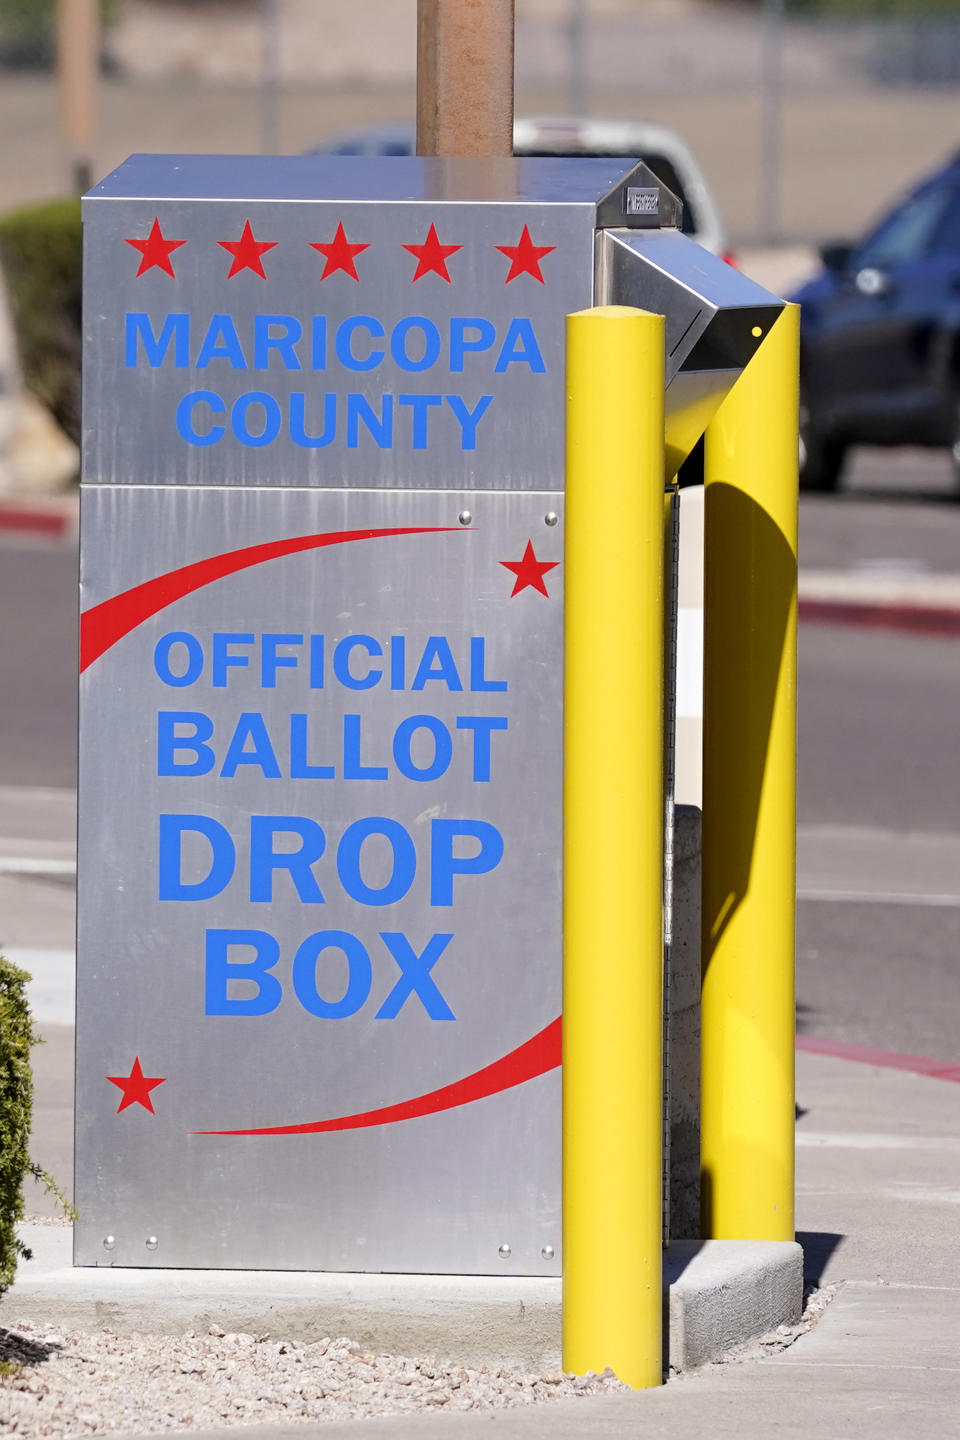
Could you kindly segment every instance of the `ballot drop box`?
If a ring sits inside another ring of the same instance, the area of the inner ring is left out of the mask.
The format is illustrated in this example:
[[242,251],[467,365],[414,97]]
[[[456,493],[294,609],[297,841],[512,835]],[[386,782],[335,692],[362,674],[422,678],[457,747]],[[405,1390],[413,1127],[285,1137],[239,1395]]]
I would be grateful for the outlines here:
[[560,1272],[560,1143],[564,316],[603,300],[667,312],[667,468],[673,473],[773,316],[764,293],[681,236],[677,201],[642,167],[626,160],[467,160],[133,156],[84,199],[85,234],[75,1263],[99,1265],[554,1275]]

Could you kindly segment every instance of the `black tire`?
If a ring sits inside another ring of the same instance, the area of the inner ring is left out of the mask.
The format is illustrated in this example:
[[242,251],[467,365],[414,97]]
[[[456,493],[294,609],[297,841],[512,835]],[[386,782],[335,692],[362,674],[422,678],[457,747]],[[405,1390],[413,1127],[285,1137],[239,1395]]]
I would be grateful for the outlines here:
[[799,484],[801,490],[819,493],[832,493],[838,488],[846,456],[846,445],[834,437],[826,436],[813,425],[808,408],[801,400],[800,413],[800,428]]

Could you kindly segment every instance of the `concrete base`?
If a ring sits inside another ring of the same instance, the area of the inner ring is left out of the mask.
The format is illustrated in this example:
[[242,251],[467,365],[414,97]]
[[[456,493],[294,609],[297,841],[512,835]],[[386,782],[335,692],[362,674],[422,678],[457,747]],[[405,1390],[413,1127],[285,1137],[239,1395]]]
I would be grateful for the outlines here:
[[[72,1233],[69,1227],[22,1226],[20,1234],[35,1258],[20,1265],[15,1284],[0,1301],[0,1324],[11,1328],[23,1320],[51,1328],[168,1334],[205,1332],[213,1323],[228,1332],[265,1333],[305,1341],[346,1334],[369,1351],[433,1356],[449,1363],[500,1366],[547,1374],[560,1369],[561,1283],[560,1279],[99,1268],[73,1268],[71,1261]],[[669,1367],[677,1372],[703,1364],[756,1336],[799,1319],[802,1301],[802,1251],[794,1243],[714,1241],[672,1244],[664,1259],[665,1339]]]

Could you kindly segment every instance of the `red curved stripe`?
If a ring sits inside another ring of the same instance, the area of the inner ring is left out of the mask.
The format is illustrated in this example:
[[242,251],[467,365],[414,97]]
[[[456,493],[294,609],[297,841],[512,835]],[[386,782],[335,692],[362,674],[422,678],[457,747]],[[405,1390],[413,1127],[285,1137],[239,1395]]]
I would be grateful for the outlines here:
[[239,1135],[246,1136],[311,1134],[360,1128],[403,1121],[458,1107],[514,1087],[557,1067],[561,1062],[561,1018],[558,1017],[540,1032],[516,1049],[475,1073],[434,1091],[407,1101],[368,1112],[310,1123],[253,1129],[219,1130],[192,1132],[198,1135]]
[[121,638],[160,610],[188,594],[218,579],[272,559],[304,551],[361,540],[404,535],[449,532],[457,527],[391,527],[313,534],[259,544],[207,558],[156,577],[108,599],[82,613],[80,619],[80,671],[84,670]]

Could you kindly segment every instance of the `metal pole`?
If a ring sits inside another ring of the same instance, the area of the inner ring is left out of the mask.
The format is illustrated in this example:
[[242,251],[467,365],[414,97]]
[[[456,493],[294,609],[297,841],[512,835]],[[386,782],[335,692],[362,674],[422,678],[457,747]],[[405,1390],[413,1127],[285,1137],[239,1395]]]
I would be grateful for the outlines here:
[[567,433],[565,590],[563,1160],[563,1366],[579,1374],[609,1368],[635,1389],[660,1384],[662,1361],[663,693],[663,471],[664,319],[626,307],[600,307],[567,317]]
[[100,29],[98,0],[59,0],[57,12],[56,45],[61,134],[70,169],[71,187],[77,193],[83,193],[91,187],[93,170],[92,155],[96,124],[96,103],[100,48]]
[[510,156],[513,152],[514,67],[514,0],[418,0],[417,139],[418,155],[463,155]]
[[776,243],[780,237],[780,192],[782,145],[782,52],[784,28],[785,0],[764,0],[762,45],[760,166],[758,212],[760,238],[766,243]]
[[261,153],[274,154],[279,151],[279,116],[281,92],[280,46],[281,42],[281,20],[278,0],[261,0],[261,49],[260,94]]
[[796,709],[797,449],[799,307],[788,305],[707,428],[705,451],[705,618],[703,790],[702,1193],[703,1234],[706,1238],[780,1240],[794,1237],[794,1035]]
[[573,116],[585,116],[589,110],[586,8],[586,0],[569,0],[566,27],[568,62],[568,113]]

